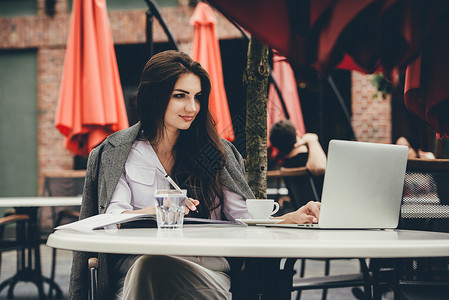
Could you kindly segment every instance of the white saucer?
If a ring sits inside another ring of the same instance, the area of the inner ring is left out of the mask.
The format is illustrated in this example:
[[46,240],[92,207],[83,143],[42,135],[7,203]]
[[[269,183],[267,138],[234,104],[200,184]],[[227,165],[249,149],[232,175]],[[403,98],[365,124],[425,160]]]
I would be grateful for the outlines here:
[[278,223],[283,221],[283,219],[237,219],[237,220],[247,224],[248,225],[265,224],[273,224]]

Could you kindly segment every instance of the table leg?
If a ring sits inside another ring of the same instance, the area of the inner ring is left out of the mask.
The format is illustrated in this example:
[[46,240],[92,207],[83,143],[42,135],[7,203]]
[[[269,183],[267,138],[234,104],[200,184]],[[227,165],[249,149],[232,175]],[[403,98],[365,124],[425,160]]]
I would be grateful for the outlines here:
[[291,298],[292,279],[295,271],[280,270],[280,259],[276,258],[245,258],[245,267],[243,271],[239,270],[231,270],[231,291],[233,296],[233,300],[262,300],[290,300]]
[[384,293],[392,289],[395,295],[395,300],[397,293],[397,287],[398,281],[396,271],[396,266],[397,260],[388,258],[378,258],[370,260],[370,269],[372,273],[372,277],[373,297],[374,300],[381,300]]
[[21,281],[30,282],[36,285],[38,291],[39,299],[46,299],[45,293],[44,293],[42,276],[39,276],[40,273],[36,272],[36,268],[33,268],[33,258],[36,248],[32,246],[29,246],[24,249],[18,251],[17,258],[17,270],[16,274],[9,278],[4,281],[0,286],[0,292],[5,288],[9,286],[7,294],[8,299],[14,299],[14,289],[17,283]]

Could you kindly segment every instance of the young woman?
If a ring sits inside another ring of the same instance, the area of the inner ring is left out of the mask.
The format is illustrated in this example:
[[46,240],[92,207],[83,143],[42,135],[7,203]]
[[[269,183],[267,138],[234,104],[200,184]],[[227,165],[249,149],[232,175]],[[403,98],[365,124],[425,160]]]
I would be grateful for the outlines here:
[[[166,51],[154,55],[145,66],[138,89],[137,100],[138,113],[140,122],[130,128],[114,133],[90,153],[89,158],[81,212],[81,218],[101,213],[155,213],[153,194],[155,189],[163,189],[171,187],[164,175],[169,174],[181,187],[188,190],[187,212],[198,211],[195,215],[205,218],[222,219],[249,218],[244,199],[255,198],[246,182],[243,159],[231,143],[219,139],[208,106],[211,83],[207,72],[186,54],[174,51]],[[99,272],[99,293],[103,299],[171,299],[178,297],[197,299],[230,299],[230,280],[226,273],[229,269],[228,261],[222,257],[211,258],[193,257],[114,255],[98,254]],[[70,290],[70,299],[87,299],[87,258],[93,255],[76,252],[73,260]],[[284,216],[287,222],[316,222],[319,212],[319,203],[310,203],[297,211]]]

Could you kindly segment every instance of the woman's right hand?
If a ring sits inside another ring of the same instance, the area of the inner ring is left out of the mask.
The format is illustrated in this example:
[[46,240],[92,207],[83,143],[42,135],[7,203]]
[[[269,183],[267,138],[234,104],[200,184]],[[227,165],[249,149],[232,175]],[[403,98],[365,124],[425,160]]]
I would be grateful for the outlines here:
[[[197,211],[197,210],[196,206],[199,205],[199,201],[192,198],[188,198],[187,197],[185,206],[186,208],[184,213],[185,215],[189,213],[191,212],[189,211]],[[143,214],[156,214],[156,211],[155,206],[149,206],[144,208],[136,210],[127,211],[121,212],[124,213],[133,213],[138,214],[136,213]]]
[[199,205],[199,200],[198,200],[191,198],[188,197],[186,200],[186,205],[185,203],[186,209],[184,213],[186,215],[190,213],[190,211],[194,211],[195,212],[197,211],[197,207],[195,206]]

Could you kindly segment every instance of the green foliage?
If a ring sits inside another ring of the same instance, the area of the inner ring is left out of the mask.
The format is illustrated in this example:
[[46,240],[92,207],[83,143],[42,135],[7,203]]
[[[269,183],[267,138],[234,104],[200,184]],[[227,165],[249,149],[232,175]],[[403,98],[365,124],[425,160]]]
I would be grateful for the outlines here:
[[377,98],[379,94],[381,94],[383,99],[386,99],[387,95],[391,94],[392,92],[392,83],[386,79],[386,77],[381,73],[376,73],[375,75],[374,73],[372,80],[372,84],[377,90],[377,91],[373,96],[373,98]]

